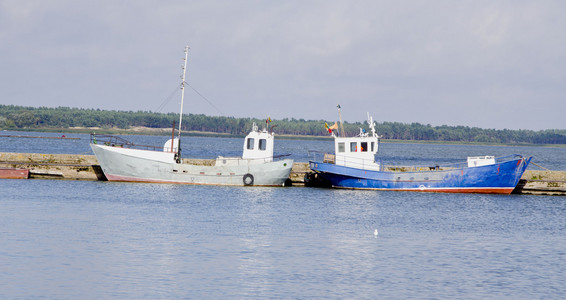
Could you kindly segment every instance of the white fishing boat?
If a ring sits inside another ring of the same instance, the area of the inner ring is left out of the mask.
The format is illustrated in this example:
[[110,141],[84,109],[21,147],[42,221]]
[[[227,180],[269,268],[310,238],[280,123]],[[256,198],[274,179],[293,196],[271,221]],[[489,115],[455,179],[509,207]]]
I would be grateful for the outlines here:
[[212,185],[257,186],[283,186],[289,177],[293,163],[293,159],[282,159],[276,160],[274,156],[274,133],[268,129],[270,119],[266,123],[266,127],[260,131],[254,122],[251,132],[245,137],[242,157],[218,157],[214,160],[198,160],[182,159],[180,146],[186,69],[189,48],[185,46],[185,54],[181,86],[181,109],[177,138],[173,130],[172,138],[165,143],[163,147],[156,147],[136,145],[119,137],[107,135],[91,135],[91,147],[98,160],[104,174],[109,181],[142,182]]

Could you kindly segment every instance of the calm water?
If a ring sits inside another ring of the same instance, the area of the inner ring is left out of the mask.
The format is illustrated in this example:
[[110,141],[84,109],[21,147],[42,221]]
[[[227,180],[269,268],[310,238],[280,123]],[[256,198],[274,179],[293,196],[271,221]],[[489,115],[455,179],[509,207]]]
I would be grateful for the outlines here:
[[[467,156],[493,155],[498,156],[504,156],[512,154],[520,154],[526,156],[533,156],[533,162],[550,170],[566,170],[566,147],[503,146],[459,145],[411,144],[389,143],[380,143],[378,156],[385,164],[418,165],[426,165],[438,163],[455,163],[465,161]],[[85,154],[93,154],[89,145],[89,135],[64,133],[68,137],[80,138],[76,140],[11,138],[0,137],[0,152],[44,153]],[[204,158],[211,159],[220,156],[241,156],[243,147],[243,138],[183,137],[181,146],[184,158]],[[275,155],[291,154],[289,156],[299,162],[306,162],[313,158],[309,150],[328,152],[334,152],[333,141],[293,140],[275,139]],[[134,136],[121,136],[137,144],[161,146],[171,137],[165,136]],[[19,135],[60,137],[62,133],[13,132],[8,131],[0,131],[0,135]],[[542,170],[534,165],[528,169]]]
[[[538,298],[561,299],[566,295],[566,197],[515,195],[462,195],[293,188],[228,187],[116,183],[87,181],[35,180],[0,180],[0,299],[86,299],[225,298],[378,298],[401,299],[406,298],[529,299]],[[382,155],[392,160],[410,162],[417,154],[427,161],[435,158],[458,159],[469,155],[523,153],[542,157],[538,163],[547,167],[564,170],[564,148],[413,145],[382,144]],[[88,138],[72,141],[0,138],[0,152],[89,153]],[[183,147],[207,158],[215,157],[215,148],[234,146],[233,154],[217,150],[224,155],[240,155],[241,139],[194,138]],[[307,149],[332,147],[331,142],[278,140],[276,146],[281,153],[291,153],[298,162],[308,160]],[[141,139],[161,141],[160,137],[135,137]]]

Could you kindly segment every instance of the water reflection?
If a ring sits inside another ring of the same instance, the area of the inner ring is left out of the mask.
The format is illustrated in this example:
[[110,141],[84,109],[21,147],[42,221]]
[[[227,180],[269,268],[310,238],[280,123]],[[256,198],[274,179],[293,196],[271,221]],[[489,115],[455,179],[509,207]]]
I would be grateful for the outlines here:
[[[98,298],[311,298],[323,296],[331,298],[406,298],[426,296],[432,298],[500,297],[561,298],[566,294],[562,280],[565,274],[564,239],[566,202],[556,197],[439,194],[294,188],[227,187],[45,180],[0,180],[0,237],[2,244],[0,267],[6,275],[1,283],[0,298]],[[379,235],[376,239],[372,233],[377,227]]]

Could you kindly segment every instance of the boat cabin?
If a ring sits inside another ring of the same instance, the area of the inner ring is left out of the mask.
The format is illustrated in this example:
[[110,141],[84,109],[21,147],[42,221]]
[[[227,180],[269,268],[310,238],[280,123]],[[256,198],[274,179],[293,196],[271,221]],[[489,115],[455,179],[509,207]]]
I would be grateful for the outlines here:
[[375,156],[378,150],[378,137],[361,136],[356,137],[335,137],[335,164],[349,167],[366,169],[379,170],[379,164],[375,162]]
[[334,163],[337,165],[363,169],[376,170],[380,170],[380,164],[375,161],[375,156],[378,151],[378,136],[375,131],[375,125],[372,118],[368,116],[368,122],[371,132],[371,134],[360,128],[360,133],[354,137],[339,137],[335,136],[335,152]]
[[269,133],[266,128],[261,131],[258,130],[258,126],[254,123],[251,131],[246,137],[244,142],[242,159],[247,159],[260,160],[263,162],[269,162],[273,161],[274,143],[274,138],[273,133]]
[[261,164],[273,161],[274,143],[274,134],[267,131],[267,129],[259,130],[257,125],[254,123],[252,127],[252,131],[248,134],[244,140],[243,151],[242,157],[225,157],[221,156],[217,157],[215,165],[218,166],[227,166],[231,165],[235,166],[240,165],[243,163],[248,164]]

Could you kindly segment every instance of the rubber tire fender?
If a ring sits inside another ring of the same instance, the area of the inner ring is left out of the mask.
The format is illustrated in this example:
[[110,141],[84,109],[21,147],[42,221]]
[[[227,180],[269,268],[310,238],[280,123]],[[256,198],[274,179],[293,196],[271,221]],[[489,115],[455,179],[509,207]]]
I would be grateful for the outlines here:
[[244,186],[250,186],[254,184],[254,178],[252,174],[251,174],[248,173],[243,176],[243,182]]

